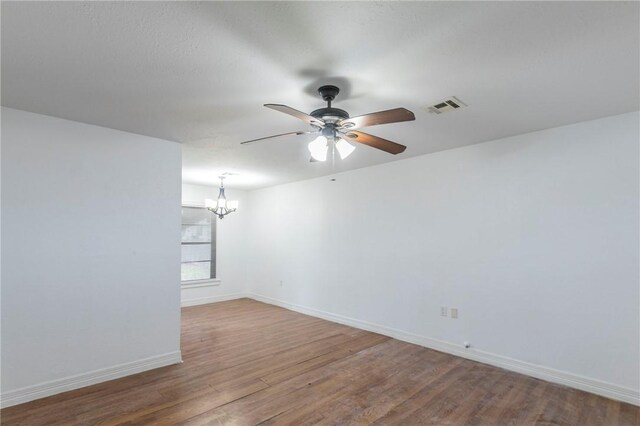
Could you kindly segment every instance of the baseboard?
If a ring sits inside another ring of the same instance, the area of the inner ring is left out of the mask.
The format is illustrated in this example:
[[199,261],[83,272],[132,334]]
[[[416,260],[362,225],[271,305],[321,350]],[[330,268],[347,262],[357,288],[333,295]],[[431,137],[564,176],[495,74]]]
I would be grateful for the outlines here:
[[4,408],[87,386],[158,368],[182,362],[180,350],[172,353],[160,355],[97,370],[22,388],[16,390],[5,392],[0,395],[0,407]]
[[247,294],[243,293],[236,293],[232,294],[223,295],[215,296],[211,296],[199,298],[186,299],[181,301],[181,307],[186,307],[219,302],[238,299],[247,297]]
[[584,391],[640,406],[640,392],[629,388],[559,370],[554,369],[499,355],[423,336],[348,317],[319,310],[252,293],[248,293],[245,297],[323,319],[388,336],[396,339],[487,364]]

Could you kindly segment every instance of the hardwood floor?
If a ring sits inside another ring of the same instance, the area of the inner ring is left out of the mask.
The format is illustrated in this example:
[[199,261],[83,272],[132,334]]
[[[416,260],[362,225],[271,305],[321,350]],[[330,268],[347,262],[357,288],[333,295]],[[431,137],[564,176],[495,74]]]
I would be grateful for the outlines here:
[[248,425],[358,424],[401,425],[640,425],[640,408],[381,336],[247,299],[183,308],[182,345],[184,364],[166,367],[1,410],[2,425],[117,425],[121,424]]

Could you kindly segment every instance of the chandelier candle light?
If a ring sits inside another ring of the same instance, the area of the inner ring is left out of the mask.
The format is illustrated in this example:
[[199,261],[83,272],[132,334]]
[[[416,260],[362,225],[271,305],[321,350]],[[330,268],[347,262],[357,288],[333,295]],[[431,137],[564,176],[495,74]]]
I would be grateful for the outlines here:
[[219,219],[223,219],[224,216],[237,210],[238,206],[238,201],[232,200],[227,201],[225,194],[225,190],[223,182],[226,176],[222,175],[223,176],[219,176],[220,182],[219,194],[217,200],[207,199],[205,201],[205,206],[208,210],[217,215]]

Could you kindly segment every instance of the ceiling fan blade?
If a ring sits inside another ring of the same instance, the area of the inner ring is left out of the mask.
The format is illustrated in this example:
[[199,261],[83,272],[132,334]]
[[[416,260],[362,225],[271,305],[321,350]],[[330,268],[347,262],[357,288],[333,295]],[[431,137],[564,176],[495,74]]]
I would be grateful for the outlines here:
[[354,128],[359,128],[377,125],[415,120],[415,115],[410,111],[404,108],[398,108],[389,110],[371,113],[342,120],[338,123],[338,127],[343,127],[347,129]]
[[339,135],[349,141],[356,142],[370,146],[395,155],[404,152],[406,148],[406,146],[369,134],[357,131],[348,131]]
[[305,134],[318,133],[315,131],[298,131],[296,132],[292,132],[281,134],[266,137],[245,141],[244,141],[239,144],[246,144],[255,142],[267,139],[291,135],[301,135]]
[[321,120],[302,112],[285,105],[273,104],[265,104],[264,106],[290,115],[308,123],[308,124],[320,127],[324,127],[325,123]]

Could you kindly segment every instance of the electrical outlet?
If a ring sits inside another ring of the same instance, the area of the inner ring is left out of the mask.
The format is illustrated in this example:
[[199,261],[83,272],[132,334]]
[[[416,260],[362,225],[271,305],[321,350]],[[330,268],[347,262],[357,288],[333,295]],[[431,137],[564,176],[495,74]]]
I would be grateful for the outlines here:
[[448,308],[446,307],[441,307],[441,316],[446,317],[448,316]]
[[458,309],[456,308],[451,308],[451,318],[456,319],[458,318]]
[[281,279],[279,282],[280,287],[283,287],[283,282]]

